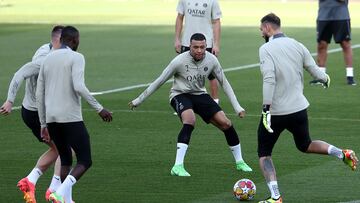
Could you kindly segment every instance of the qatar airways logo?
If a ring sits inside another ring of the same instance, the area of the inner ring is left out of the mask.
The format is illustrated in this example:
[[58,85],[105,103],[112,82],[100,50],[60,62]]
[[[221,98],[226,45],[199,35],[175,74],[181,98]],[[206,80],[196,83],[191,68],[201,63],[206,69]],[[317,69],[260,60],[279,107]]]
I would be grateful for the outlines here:
[[206,13],[206,10],[194,9],[190,9],[190,8],[186,11],[191,15],[197,17],[204,17]]
[[201,81],[205,81],[206,75],[197,74],[195,75],[190,75],[185,78],[190,82],[199,81],[197,82]]

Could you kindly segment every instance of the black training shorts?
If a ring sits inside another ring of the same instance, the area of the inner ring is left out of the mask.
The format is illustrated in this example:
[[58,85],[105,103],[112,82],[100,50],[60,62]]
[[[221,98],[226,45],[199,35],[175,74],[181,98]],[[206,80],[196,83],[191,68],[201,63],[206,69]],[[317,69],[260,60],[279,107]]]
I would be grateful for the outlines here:
[[261,157],[267,156],[271,156],[273,148],[278,139],[280,135],[285,129],[292,133],[296,146],[300,151],[305,152],[310,144],[311,143],[311,139],[309,135],[308,118],[307,113],[307,109],[301,111],[287,115],[282,115],[278,116],[274,115],[271,116],[271,127],[274,132],[270,133],[266,130],[262,122],[262,117],[261,117],[258,129],[258,156]]
[[[185,52],[190,50],[190,47],[182,46],[181,47],[181,53]],[[211,73],[208,77],[209,80],[214,80],[215,78],[216,77],[212,74]],[[210,53],[212,53],[212,48],[206,48],[206,52],[207,51]]]
[[89,135],[83,121],[78,122],[60,123],[47,123],[49,133],[51,138],[54,142],[58,150],[60,157],[62,165],[67,166],[72,166],[72,153],[71,148],[73,149],[76,155],[78,164],[82,164],[87,165],[87,163],[91,163],[91,157],[90,140]]
[[334,21],[317,21],[317,40],[318,44],[321,41],[325,41],[330,44],[332,36],[334,36],[334,39],[336,43],[340,43],[343,41],[350,41],[351,39],[351,29],[350,20],[338,20]]
[[189,109],[193,109],[193,111],[201,117],[206,123],[210,123],[210,120],[217,112],[222,111],[221,107],[211,98],[209,94],[194,95],[186,93],[185,94],[181,94],[174,97],[171,101],[171,105],[181,119],[181,113],[186,110]]
[[40,142],[44,142],[41,137],[41,125],[39,119],[38,112],[36,111],[32,111],[27,109],[22,106],[21,111],[21,115],[24,122],[27,126],[29,128],[30,128],[33,134]]

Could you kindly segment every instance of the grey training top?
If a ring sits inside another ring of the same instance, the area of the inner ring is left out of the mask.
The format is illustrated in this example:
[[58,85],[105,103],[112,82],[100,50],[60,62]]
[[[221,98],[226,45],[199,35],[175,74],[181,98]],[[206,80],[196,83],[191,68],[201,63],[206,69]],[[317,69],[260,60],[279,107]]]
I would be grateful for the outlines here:
[[177,95],[185,93],[196,95],[206,94],[205,82],[211,73],[216,77],[230,101],[236,113],[238,114],[244,110],[240,105],[235,95],[231,86],[226,78],[222,68],[217,58],[212,54],[208,52],[205,52],[205,56],[203,60],[199,61],[195,61],[191,55],[189,51],[183,53],[176,56],[164,70],[160,76],[138,97],[134,100],[132,102],[135,106],[139,105],[169,79],[174,75],[174,81],[172,87],[170,91],[170,101]]
[[342,0],[344,1],[338,0],[319,0],[319,5],[317,21],[323,21],[342,20],[349,20],[350,18],[348,6],[348,0]]
[[272,115],[285,115],[297,112],[305,109],[310,105],[303,94],[304,80],[303,69],[309,72],[313,78],[321,80],[325,82],[327,79],[327,75],[319,69],[307,48],[302,44],[291,38],[286,37],[281,33],[271,37],[269,42],[264,44],[259,48],[260,68],[263,78],[263,104],[270,104],[271,106],[270,111]]
[[65,123],[83,121],[81,107],[81,97],[85,99],[97,112],[100,112],[103,108],[91,94],[85,85],[84,80],[85,60],[83,55],[70,49],[67,47],[52,51],[45,59],[41,67],[37,83],[36,99],[41,126],[45,127],[47,123],[57,122],[58,123]]
[[14,103],[17,93],[23,81],[26,80],[25,93],[22,104],[26,109],[33,111],[37,111],[35,93],[36,92],[37,80],[41,64],[45,58],[50,52],[52,49],[50,42],[41,46],[35,53],[32,59],[32,61],[27,63],[20,68],[14,75],[10,83],[8,91],[7,101]]

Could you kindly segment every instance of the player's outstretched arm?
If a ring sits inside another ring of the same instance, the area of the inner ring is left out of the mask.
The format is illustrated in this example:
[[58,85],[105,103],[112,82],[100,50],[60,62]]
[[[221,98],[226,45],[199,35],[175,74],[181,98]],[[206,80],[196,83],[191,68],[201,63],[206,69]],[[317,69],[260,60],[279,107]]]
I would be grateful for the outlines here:
[[13,103],[7,100],[8,101],[3,102],[5,103],[0,107],[0,113],[4,115],[9,115],[11,113],[12,109]]
[[98,113],[100,117],[101,117],[104,122],[111,122],[112,120],[112,112],[110,112],[104,108]]

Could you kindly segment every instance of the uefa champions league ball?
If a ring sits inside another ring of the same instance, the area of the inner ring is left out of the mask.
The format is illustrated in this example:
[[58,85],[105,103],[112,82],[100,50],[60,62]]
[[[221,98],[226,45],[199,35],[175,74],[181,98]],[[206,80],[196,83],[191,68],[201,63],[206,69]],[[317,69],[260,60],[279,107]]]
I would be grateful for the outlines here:
[[233,188],[233,192],[236,199],[240,201],[252,200],[254,197],[256,193],[256,187],[254,183],[254,182],[249,179],[241,179],[236,182]]

